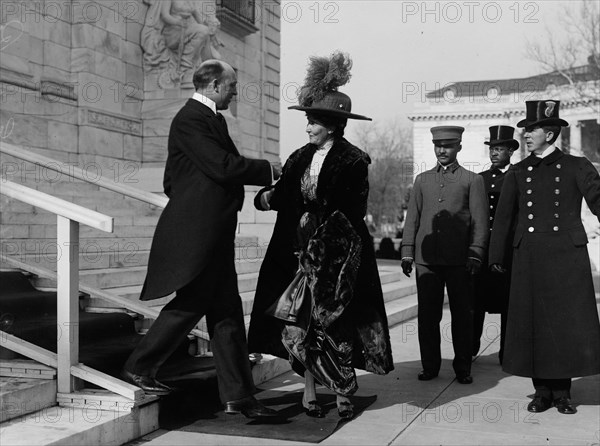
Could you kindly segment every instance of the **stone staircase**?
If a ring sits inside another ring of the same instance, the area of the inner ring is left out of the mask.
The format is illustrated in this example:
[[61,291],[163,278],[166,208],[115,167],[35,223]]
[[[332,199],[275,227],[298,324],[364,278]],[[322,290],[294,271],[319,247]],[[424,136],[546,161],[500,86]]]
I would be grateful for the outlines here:
[[[2,445],[21,444],[123,444],[158,428],[158,401],[152,398],[138,405],[117,410],[101,407],[83,400],[76,404],[57,401],[55,371],[32,361],[16,360],[0,360],[0,404],[2,408],[0,435]],[[81,226],[79,248],[80,282],[138,302],[143,283],[153,234],[161,209],[102,189],[95,185],[74,180],[68,184],[34,183],[35,188],[116,218],[114,234],[108,234]],[[56,271],[56,257],[62,254],[62,247],[56,245],[56,223],[55,216],[22,203],[0,196],[3,211],[1,217],[2,253],[31,265]],[[398,261],[380,260],[379,267],[389,321],[391,326],[416,316],[416,289],[414,278],[408,279],[402,274]],[[238,273],[238,285],[243,304],[246,326],[249,322],[259,270],[268,242],[255,236],[239,234],[236,240],[236,269]],[[255,383],[262,383],[290,369],[288,361],[264,355],[255,357],[253,372]],[[79,304],[88,312],[128,312],[123,308],[117,308],[101,299],[83,296]],[[32,284],[39,289],[51,290],[57,286],[52,279],[31,276]],[[172,296],[168,296],[148,303],[157,308],[163,307]],[[0,268],[12,269],[11,265],[2,263]],[[146,321],[138,327],[147,327],[152,321]],[[203,320],[198,328],[206,330]]]

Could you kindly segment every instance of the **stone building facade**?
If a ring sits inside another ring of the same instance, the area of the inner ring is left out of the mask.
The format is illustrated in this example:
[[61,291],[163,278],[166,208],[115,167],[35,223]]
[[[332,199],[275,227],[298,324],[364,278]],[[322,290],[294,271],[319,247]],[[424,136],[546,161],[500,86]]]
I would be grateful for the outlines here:
[[[2,32],[0,66],[0,120],[2,141],[26,148],[55,160],[67,170],[73,168],[155,192],[162,192],[162,173],[167,154],[166,147],[169,125],[174,115],[194,91],[190,73],[179,81],[165,82],[165,73],[145,62],[142,36],[150,20],[149,13],[155,5],[159,10],[163,3],[193,4],[203,14],[219,19],[220,25],[213,37],[219,58],[231,64],[238,73],[239,91],[237,99],[225,114],[233,138],[243,155],[276,160],[279,153],[280,0],[217,0],[182,2],[159,0],[38,0],[34,1],[8,0],[2,2],[0,22]],[[3,157],[3,172],[16,181],[36,174],[20,172],[22,166]],[[240,225],[256,223],[254,212],[244,209]],[[187,44],[182,40],[182,45],[174,50],[172,56],[177,60]]]

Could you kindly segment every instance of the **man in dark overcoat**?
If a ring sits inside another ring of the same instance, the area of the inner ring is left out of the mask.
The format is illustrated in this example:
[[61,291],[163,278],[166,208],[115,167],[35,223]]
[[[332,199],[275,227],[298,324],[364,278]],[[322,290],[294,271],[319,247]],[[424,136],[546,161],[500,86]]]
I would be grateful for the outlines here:
[[[501,321],[500,328],[500,341],[499,360],[502,364],[503,356],[509,293],[510,289],[510,272],[502,274],[493,273],[485,266],[475,278],[474,320],[473,345],[473,356],[476,356],[479,350],[486,312],[491,313],[499,313]],[[488,200],[490,232],[493,228],[494,218],[505,175],[510,165],[510,159],[515,150],[519,148],[519,142],[513,138],[515,129],[511,126],[498,125],[489,127],[490,137],[484,144],[489,145],[490,168],[479,174],[483,177]],[[509,272],[512,261],[512,245],[508,244],[503,264]]]
[[[529,412],[543,412],[554,404],[561,414],[574,414],[576,410],[570,399],[571,378],[600,373],[600,325],[597,312],[585,231],[581,218],[582,197],[596,216],[600,216],[600,175],[589,160],[564,153],[554,145],[563,127],[569,124],[559,117],[559,101],[543,100],[526,102],[526,118],[516,125],[525,128],[524,136],[529,156],[510,168],[505,178],[491,239],[489,261],[493,270],[502,271],[507,239],[512,239],[513,253],[512,275],[503,370],[514,375],[532,377],[535,395],[528,407]],[[513,237],[509,232],[514,221],[516,225]]]
[[241,301],[238,290],[234,259],[234,243],[238,211],[243,207],[244,185],[268,185],[281,174],[280,164],[241,156],[229,135],[225,119],[217,110],[227,109],[231,100],[237,93],[237,77],[232,67],[223,61],[209,60],[201,64],[193,78],[196,92],[173,119],[169,133],[168,154],[164,177],[164,191],[170,199],[158,222],[151,249],[146,280],[140,298],[144,300],[156,299],[176,291],[176,295],[166,306],[126,362],[122,374],[122,378],[152,394],[166,394],[171,389],[154,379],[158,369],[184,340],[202,317],[206,315],[218,380],[220,397],[225,404],[227,413],[242,413],[249,417],[271,416],[275,412],[259,403],[253,396],[255,389],[250,369]]
[[418,175],[415,181],[409,204],[401,247],[402,267],[405,275],[410,276],[413,261],[416,265],[418,300],[418,335],[423,369],[418,375],[419,380],[426,381],[437,377],[441,364],[440,333],[445,287],[447,288],[451,314],[452,341],[455,355],[453,365],[458,382],[462,384],[472,384],[471,367],[473,340],[473,276],[480,271],[489,238],[487,201],[483,178],[459,165],[456,158],[461,146],[463,127],[453,126],[439,126],[431,129],[437,163],[435,167]]

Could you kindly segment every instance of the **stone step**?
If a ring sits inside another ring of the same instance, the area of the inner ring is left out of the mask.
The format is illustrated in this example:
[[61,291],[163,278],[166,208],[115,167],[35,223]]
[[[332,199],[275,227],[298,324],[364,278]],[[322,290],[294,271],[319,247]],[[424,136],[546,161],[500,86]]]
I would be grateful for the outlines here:
[[385,269],[381,267],[379,269],[379,274],[382,285],[392,282],[397,282],[402,281],[405,277],[402,272],[394,270]]
[[[88,245],[81,250],[79,254],[79,267],[80,271],[89,270],[96,270],[110,268],[120,268],[146,266],[148,262],[149,250],[136,250],[134,244],[125,246],[126,250],[115,250],[103,251],[92,245]],[[8,248],[4,252],[4,253],[30,265],[50,270],[55,271],[57,258],[56,243],[53,243],[51,247],[48,245],[37,252],[12,255]],[[0,267],[9,268],[8,263],[3,263],[0,259]]]
[[[3,376],[0,388],[0,406],[2,409],[0,415],[0,423],[29,414],[40,411],[45,408],[55,406],[57,401],[56,399],[57,385],[55,379],[36,379],[20,377],[9,377]],[[0,426],[0,436],[3,446],[7,444],[2,428]],[[8,363],[6,362],[0,362],[0,367]]]
[[[415,293],[390,301],[386,302],[385,306],[388,322],[390,328],[394,326],[416,317],[418,312],[417,294]],[[416,335],[416,325],[414,334]]]
[[[145,253],[150,250],[153,236],[143,237],[106,237],[81,237],[79,251],[87,257],[89,261],[93,261],[100,256],[105,255],[109,256],[118,253],[123,253],[116,259],[126,261],[125,257],[129,258],[132,254]],[[56,254],[66,250],[65,246],[58,246],[54,233],[53,237],[26,237],[9,238],[3,237],[1,245],[3,254],[16,257],[18,260],[25,261],[29,258],[45,258],[49,261],[56,261]],[[235,257],[236,261],[261,262],[266,252],[266,247],[260,245],[256,237],[243,236],[236,238]],[[9,225],[14,228],[19,225]]]
[[77,407],[60,406],[56,405],[16,418],[0,424],[0,437],[3,446],[82,445],[120,445],[129,442],[158,429],[159,401],[155,399],[147,403],[133,408],[131,412],[122,412],[106,410],[100,410],[98,405],[88,405]]
[[[111,287],[110,292],[134,301],[138,300],[142,289],[142,285],[146,270],[143,266],[143,276],[139,284]],[[249,292],[253,295],[258,277],[258,272],[250,272],[252,273],[238,274],[238,287],[241,294],[245,294]],[[85,306],[88,312],[95,312],[94,308],[103,309],[114,308],[111,303],[98,298],[88,297],[85,301]],[[174,293],[165,297],[146,302],[147,305],[154,307],[163,307],[174,295]],[[51,285],[45,288],[51,288],[55,287],[52,281],[43,281],[37,278],[35,284],[39,280],[45,285]],[[118,270],[111,270],[115,276],[120,270],[127,278],[127,273],[131,268],[124,269]],[[94,278],[99,281],[108,280],[106,276]],[[117,309],[120,311],[124,311],[124,309]],[[137,267],[136,271],[141,271]],[[112,278],[116,280],[119,278]]]
[[382,286],[384,302],[390,302],[407,296],[416,293],[416,283],[413,281],[398,281],[394,282],[390,282],[383,285]]
[[[385,282],[382,286],[383,296],[386,303],[394,301],[416,293],[416,284],[414,280],[390,281],[399,277],[397,272],[385,272],[380,271],[380,275],[382,282],[385,280]],[[244,292],[239,291],[242,301],[243,308],[245,316],[251,314],[255,291],[251,290]]]
[[[138,250],[146,251],[150,249],[152,237],[129,237],[125,238],[121,237],[90,237],[90,238],[80,238],[80,252],[104,252],[108,253],[116,251],[127,251],[132,247]],[[57,248],[56,236],[52,237],[23,237],[7,239],[2,239],[2,245],[3,253],[15,256],[31,254],[45,255],[45,253],[53,253],[60,252]],[[60,246],[61,250],[65,250],[67,247]]]
[[[124,286],[139,285],[143,284],[147,269],[145,265],[140,267],[112,268],[89,270],[80,271],[80,282],[95,288],[106,289]],[[33,277],[32,282],[36,288],[51,289],[56,289],[56,280],[39,277]]]

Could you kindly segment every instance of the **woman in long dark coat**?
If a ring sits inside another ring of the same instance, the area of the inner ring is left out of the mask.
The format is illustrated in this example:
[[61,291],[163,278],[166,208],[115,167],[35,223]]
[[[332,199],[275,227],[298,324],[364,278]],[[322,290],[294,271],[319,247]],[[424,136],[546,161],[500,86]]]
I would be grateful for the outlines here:
[[[346,419],[353,418],[353,409],[348,397],[357,390],[355,367],[383,375],[394,369],[383,297],[371,236],[364,221],[368,194],[368,155],[347,141],[343,136],[347,119],[371,119],[351,113],[350,98],[336,89],[349,79],[350,60],[339,52],[330,58],[312,58],[306,84],[300,96],[300,106],[289,107],[307,112],[309,143],[292,153],[283,169],[282,177],[276,185],[261,189],[254,200],[259,210],[276,210],[278,214],[273,234],[260,271],[249,332],[249,351],[267,353],[290,359],[295,371],[306,376],[303,405],[309,416],[322,417],[324,411],[316,399],[315,380],[336,392],[339,416]],[[279,298],[299,272],[306,278],[306,293],[299,293],[292,298]],[[311,79],[322,79],[322,73],[343,81],[330,83],[326,92],[311,88]]]

